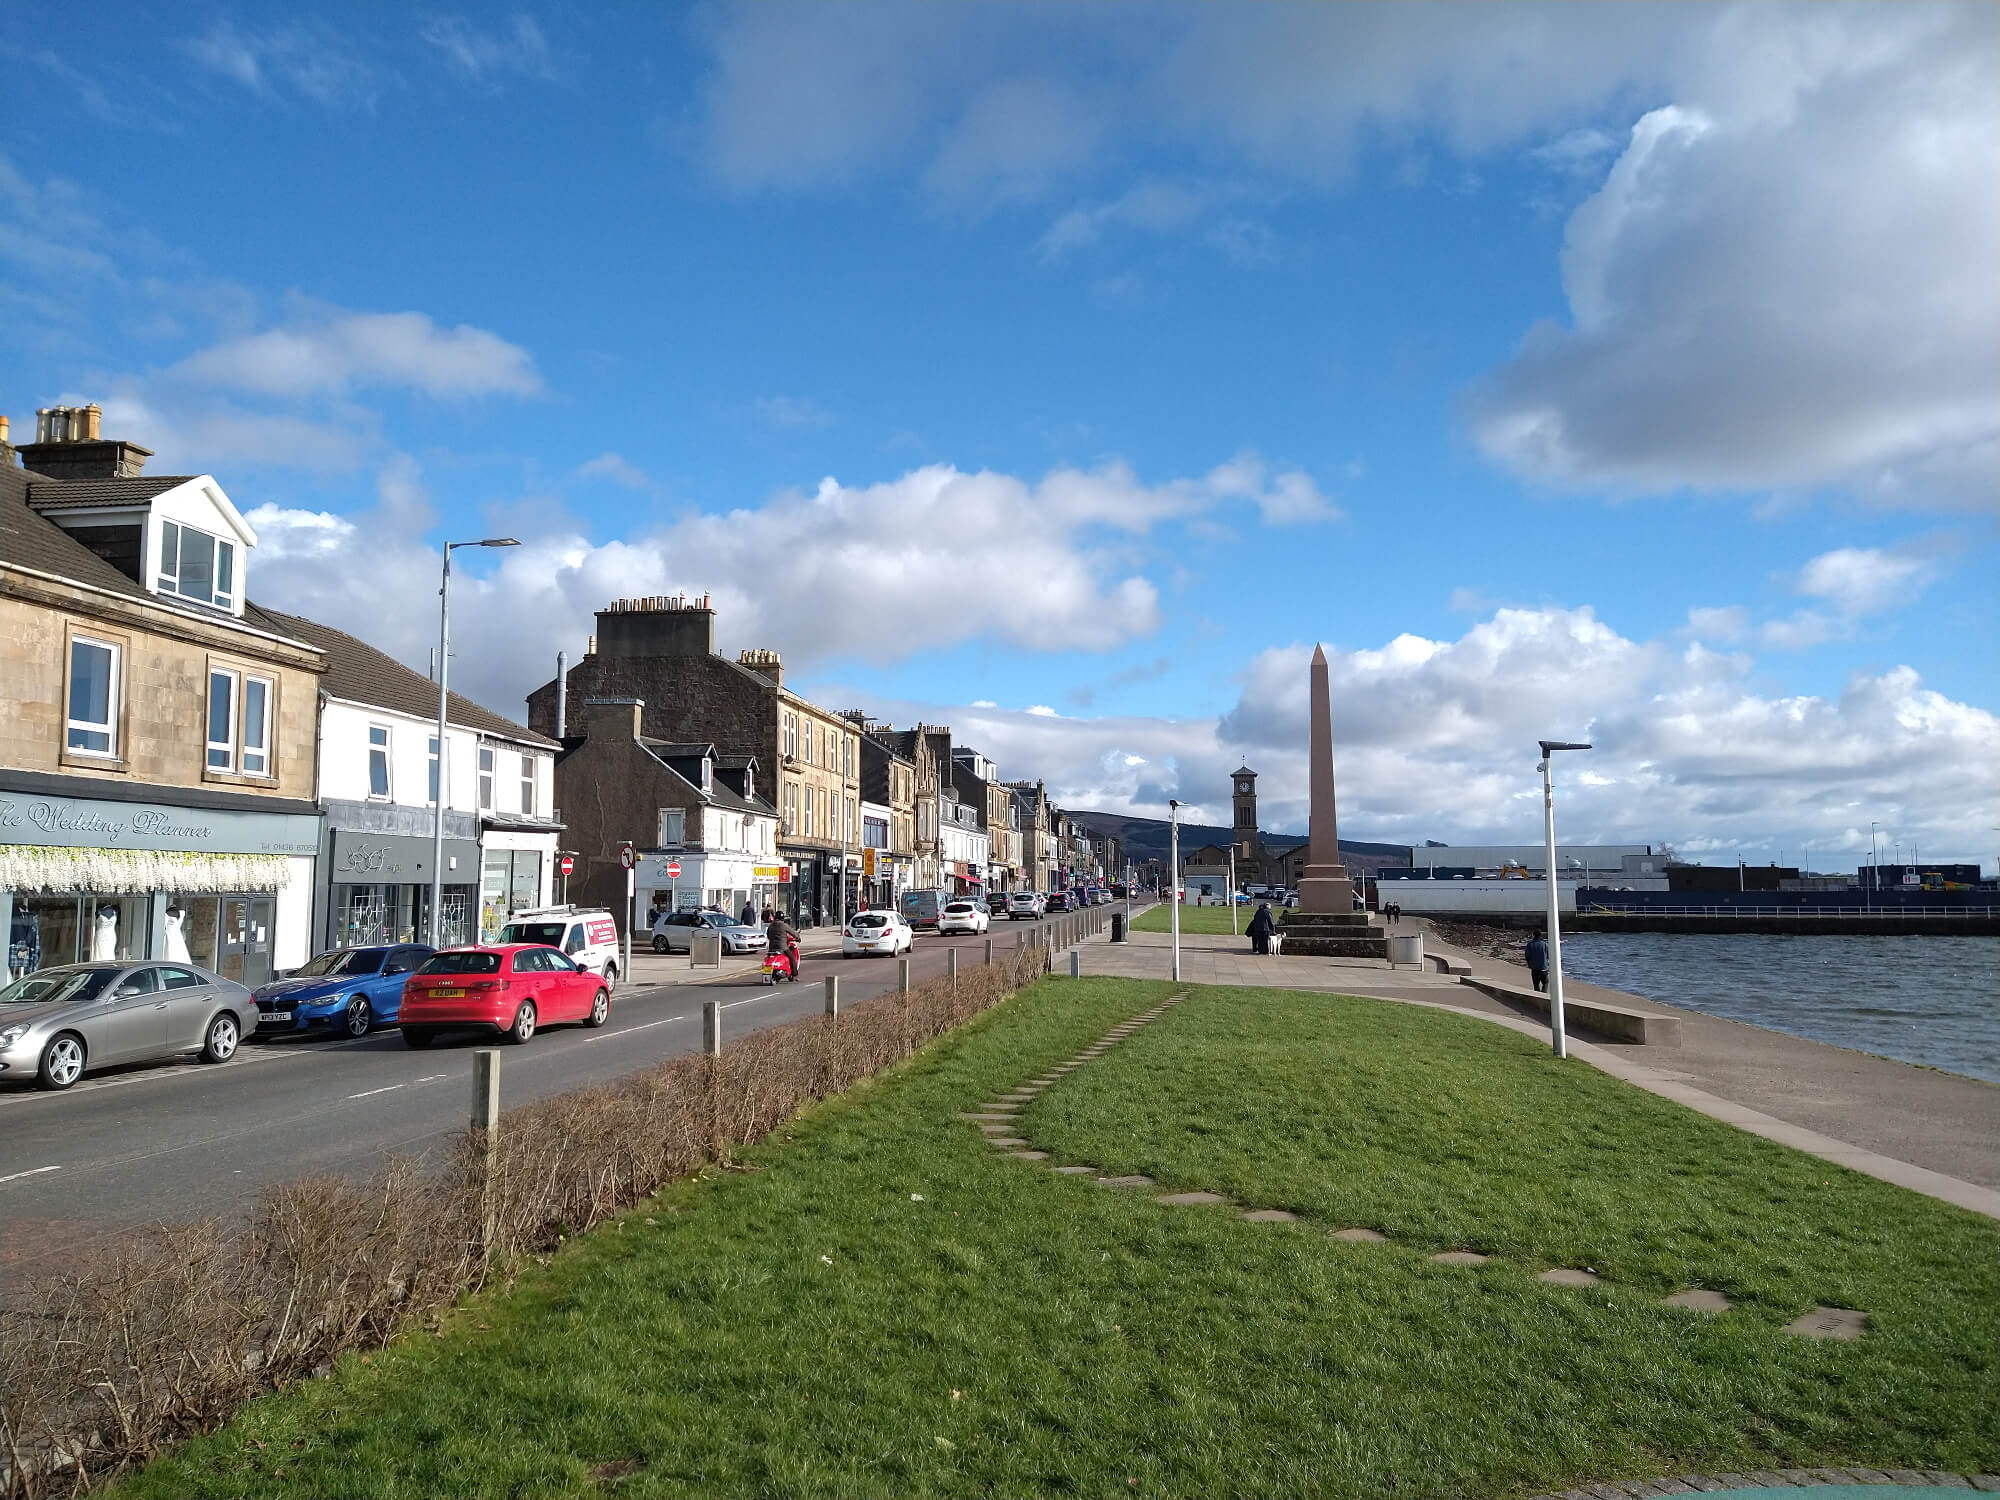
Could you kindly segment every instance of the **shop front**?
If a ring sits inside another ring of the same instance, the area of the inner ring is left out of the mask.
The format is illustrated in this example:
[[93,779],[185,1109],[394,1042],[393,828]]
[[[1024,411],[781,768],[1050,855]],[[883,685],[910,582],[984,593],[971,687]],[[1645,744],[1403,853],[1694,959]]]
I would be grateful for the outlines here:
[[[434,838],[408,833],[380,833],[337,827],[328,834],[326,919],[322,931],[322,948],[433,941],[430,917]],[[445,838],[441,947],[474,941],[481,851],[472,839]]]
[[499,932],[511,913],[554,905],[557,879],[559,829],[553,825],[504,824],[489,817],[480,836],[481,877],[479,918],[481,941],[496,942]]
[[777,892],[780,908],[794,926],[815,926],[824,901],[825,885],[825,854],[817,849],[786,848],[780,845],[779,859],[788,877],[779,887]]
[[760,866],[747,854],[693,851],[642,854],[634,874],[640,911],[713,909],[738,917],[746,904],[754,904],[759,914],[771,905],[783,883],[777,877],[791,873],[787,867]]
[[190,962],[254,986],[310,956],[313,873],[319,846],[319,810],[310,803],[188,790],[163,801],[69,794],[74,786],[96,793],[125,790],[75,778],[11,772],[0,778],[0,930],[8,934],[3,961],[7,979],[66,962],[155,958]]

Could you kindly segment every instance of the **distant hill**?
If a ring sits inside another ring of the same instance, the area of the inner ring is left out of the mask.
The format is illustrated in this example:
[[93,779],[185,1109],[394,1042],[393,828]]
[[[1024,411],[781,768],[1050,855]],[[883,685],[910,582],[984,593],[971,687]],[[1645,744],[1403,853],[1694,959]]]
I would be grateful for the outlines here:
[[[1167,860],[1171,830],[1168,821],[1127,815],[1073,811],[1068,814],[1096,836],[1114,835],[1120,839],[1125,855],[1138,864],[1150,859]],[[1409,846],[1341,839],[1340,846],[1343,862],[1351,871],[1372,871],[1379,868],[1408,866],[1412,857]],[[1234,830],[1228,826],[1182,823],[1180,833],[1182,850],[1188,851],[1206,844],[1226,845],[1233,840]],[[1281,850],[1307,842],[1303,836],[1262,833],[1266,848]]]

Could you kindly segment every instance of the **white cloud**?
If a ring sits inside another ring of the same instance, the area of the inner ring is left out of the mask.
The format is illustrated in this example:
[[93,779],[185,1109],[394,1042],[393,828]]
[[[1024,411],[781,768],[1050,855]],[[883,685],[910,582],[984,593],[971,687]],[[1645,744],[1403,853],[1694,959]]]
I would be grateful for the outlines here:
[[810,398],[778,395],[757,398],[752,405],[758,418],[768,426],[787,431],[823,429],[834,425],[837,419],[831,412]]
[[2000,196],[1992,192],[1992,163],[2000,138],[2000,36],[1991,7],[1758,8],[1726,13],[1706,38],[1707,56],[1679,80],[1676,100],[1642,117],[1601,189],[1571,216],[1562,261],[1571,322],[1539,324],[1472,402],[1473,430],[1488,453],[1523,475],[1558,486],[1632,492],[1843,487],[1880,503],[1948,508],[1992,506],[2000,453],[2000,284]]
[[1688,611],[1687,634],[1702,639],[1729,642],[1742,638],[1748,629],[1748,611],[1742,605],[1718,607],[1695,607]]
[[1029,715],[1046,718],[1057,718],[1061,717],[1054,708],[1046,705],[1032,705],[1025,710]]
[[1930,579],[1930,560],[1907,551],[1846,547],[1823,553],[1807,563],[1798,576],[1797,589],[1802,594],[1824,600],[1849,617],[1870,614],[1915,602]]
[[609,451],[578,466],[577,477],[588,479],[601,479],[628,489],[643,490],[651,488],[651,481],[644,472],[617,452]]
[[1126,228],[1161,234],[1183,228],[1194,221],[1208,206],[1208,195],[1170,182],[1148,181],[1107,202],[1076,206],[1058,217],[1040,239],[1038,249],[1045,260],[1060,260],[1074,251],[1096,243],[1109,229]]
[[363,58],[341,35],[324,26],[293,23],[262,30],[240,30],[228,20],[218,20],[202,36],[184,39],[179,49],[209,73],[263,97],[289,91],[328,107],[372,107],[383,83],[383,71]]
[[425,42],[439,50],[453,70],[471,84],[493,86],[509,75],[545,80],[555,77],[555,61],[545,35],[532,17],[517,13],[508,25],[490,33],[459,16],[432,18],[419,28],[418,35]]
[[[1854,675],[1836,696],[1777,694],[1751,685],[1745,660],[1625,638],[1587,609],[1500,610],[1453,641],[1400,636],[1379,646],[1329,650],[1342,833],[1349,838],[1411,843],[1531,842],[1540,835],[1536,740],[1556,735],[1594,742],[1595,750],[1572,758],[1560,788],[1565,835],[1583,841],[1669,843],[1724,851],[1813,850],[1816,867],[1841,868],[1866,852],[1869,817],[1930,848],[1977,859],[1988,809],[2000,798],[1999,718],[1926,688],[1910,667]],[[1261,822],[1271,831],[1303,832],[1307,813],[1305,740],[1309,645],[1266,650],[1253,662],[1234,710],[1218,718],[1051,718],[975,705],[887,702],[850,683],[829,691],[895,719],[950,723],[958,737],[996,759],[1004,776],[1042,776],[1064,806],[1165,817],[1168,796],[1192,804],[1192,821],[1227,821],[1230,773],[1244,757],[1259,771]]]
[[463,324],[447,330],[420,312],[380,313],[326,312],[203,350],[173,366],[170,377],[289,399],[344,393],[358,387],[402,387],[447,400],[493,394],[534,395],[543,387],[530,354],[490,332]]

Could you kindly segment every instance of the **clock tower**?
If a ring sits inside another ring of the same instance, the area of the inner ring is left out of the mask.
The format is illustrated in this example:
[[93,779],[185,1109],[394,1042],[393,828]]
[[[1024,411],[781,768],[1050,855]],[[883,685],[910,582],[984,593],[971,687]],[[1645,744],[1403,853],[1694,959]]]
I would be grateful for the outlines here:
[[1235,773],[1233,779],[1233,797],[1234,815],[1232,839],[1239,867],[1245,866],[1257,857],[1261,846],[1258,830],[1255,782],[1257,774],[1245,764]]

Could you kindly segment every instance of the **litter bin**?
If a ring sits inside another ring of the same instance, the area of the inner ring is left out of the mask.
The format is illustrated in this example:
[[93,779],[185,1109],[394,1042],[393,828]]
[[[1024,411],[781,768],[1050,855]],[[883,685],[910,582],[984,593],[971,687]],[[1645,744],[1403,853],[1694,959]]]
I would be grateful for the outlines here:
[[1115,912],[1111,913],[1110,942],[1115,943],[1122,943],[1126,941],[1126,921],[1124,912]]
[[1392,968],[1408,963],[1421,968],[1423,964],[1422,937],[1419,933],[1407,935],[1393,935],[1388,938],[1389,958]]

